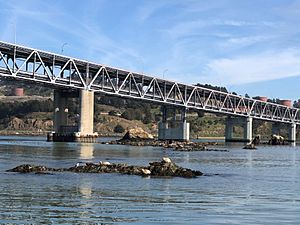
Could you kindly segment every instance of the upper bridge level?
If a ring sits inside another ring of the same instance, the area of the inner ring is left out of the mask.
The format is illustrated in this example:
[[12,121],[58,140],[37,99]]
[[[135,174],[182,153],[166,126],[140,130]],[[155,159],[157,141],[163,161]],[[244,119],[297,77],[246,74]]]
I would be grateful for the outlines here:
[[195,109],[213,113],[219,113],[241,117],[245,117],[283,123],[300,124],[300,114],[299,109],[282,105],[244,97],[228,93],[205,88],[181,83],[150,76],[140,73],[133,72],[104,65],[38,50],[8,43],[0,42],[0,76],[12,78],[21,81],[27,81],[50,86],[54,88],[64,88],[79,89],[123,97],[150,101],[163,104]]

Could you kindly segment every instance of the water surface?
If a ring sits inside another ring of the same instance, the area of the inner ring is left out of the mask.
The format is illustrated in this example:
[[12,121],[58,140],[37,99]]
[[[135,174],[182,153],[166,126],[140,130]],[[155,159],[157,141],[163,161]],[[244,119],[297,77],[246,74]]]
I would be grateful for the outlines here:
[[[230,152],[177,152],[160,148],[146,147],[120,146],[95,144],[61,143],[45,142],[45,138],[37,137],[0,137],[0,221],[4,224],[300,224],[300,164],[299,147],[277,146],[269,146],[261,147],[256,151],[243,150],[240,146],[221,146],[220,149],[226,149]],[[137,176],[114,174],[77,174],[68,172],[49,175],[8,173],[4,171],[24,163],[39,164],[51,167],[69,167],[80,161],[87,162],[95,162],[106,160],[113,162],[146,165],[151,161],[159,160],[164,156],[168,156],[179,165],[204,172],[206,176],[193,179],[177,178],[145,178]]]

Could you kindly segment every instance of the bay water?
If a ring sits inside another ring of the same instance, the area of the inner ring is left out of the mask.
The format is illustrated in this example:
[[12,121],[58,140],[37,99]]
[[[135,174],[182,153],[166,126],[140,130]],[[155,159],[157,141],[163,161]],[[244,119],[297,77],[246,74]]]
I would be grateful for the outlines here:
[[[44,137],[28,137],[6,136],[0,138],[0,224],[256,224],[300,224],[300,147],[282,146],[259,146],[256,151],[242,149],[242,145],[228,145],[213,147],[223,151],[182,152],[155,147],[139,147],[116,145],[73,143],[58,143],[46,142]],[[21,164],[34,164],[57,168],[74,166],[77,162],[90,162],[109,161],[115,163],[124,163],[147,166],[150,161],[159,161],[165,156],[171,158],[177,165],[201,171],[206,175],[194,179],[179,178],[163,178],[141,177],[132,175],[110,174],[79,174],[70,172],[47,174],[31,174],[10,173],[5,171]]]

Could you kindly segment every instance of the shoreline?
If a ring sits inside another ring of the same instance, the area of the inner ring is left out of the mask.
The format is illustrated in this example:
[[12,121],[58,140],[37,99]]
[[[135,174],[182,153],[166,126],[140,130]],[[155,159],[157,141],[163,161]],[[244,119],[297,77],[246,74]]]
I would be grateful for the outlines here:
[[[47,137],[47,134],[51,132],[53,131],[37,132],[33,132],[29,133],[29,131],[8,131],[10,132],[4,131],[0,131],[0,135],[3,136],[43,136]],[[225,140],[225,138],[224,136],[220,136],[212,137],[211,136],[207,137],[203,136],[198,136],[200,137],[191,138],[191,140]],[[125,133],[120,135],[115,133],[111,133],[113,134],[106,134],[98,135],[97,139],[98,138],[105,138],[109,137],[116,138],[121,138],[123,137]]]

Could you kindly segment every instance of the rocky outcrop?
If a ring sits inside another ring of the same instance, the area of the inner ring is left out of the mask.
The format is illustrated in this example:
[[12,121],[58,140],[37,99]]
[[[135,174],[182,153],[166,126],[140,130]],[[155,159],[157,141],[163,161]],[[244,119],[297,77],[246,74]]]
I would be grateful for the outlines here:
[[172,176],[187,177],[194,177],[203,175],[203,173],[199,171],[195,171],[188,169],[180,167],[175,164],[169,160],[164,160],[164,159],[160,162],[155,162],[149,163],[150,165],[147,169],[150,171],[152,176],[169,176],[174,177]]
[[141,128],[137,127],[139,128],[135,128],[129,129],[123,137],[122,140],[134,140],[149,139],[153,139],[154,137],[152,135],[145,131]]
[[44,166],[36,166],[28,164],[25,164],[21,165],[9,170],[6,171],[9,172],[13,172],[26,173],[37,172],[54,171],[54,169],[48,168]]
[[285,140],[283,136],[282,138],[282,136],[273,134],[270,139],[268,143],[271,145],[281,145],[285,144]]
[[259,145],[261,140],[261,139],[260,135],[256,135],[252,141],[251,144],[255,145]]
[[107,162],[91,163],[78,163],[74,166],[69,168],[61,168],[57,169],[53,168],[49,168],[44,166],[36,166],[27,164],[19,166],[7,171],[8,172],[31,173],[36,173],[61,172],[66,171],[78,173],[118,173],[123,174],[144,176],[165,177],[179,177],[192,178],[203,175],[202,172],[189,169],[181,167],[172,162],[169,158],[163,158],[163,160],[159,162],[152,162],[146,167],[138,166],[123,164],[116,164]]
[[25,128],[25,124],[23,120],[16,117],[15,117],[13,118],[12,118],[10,122],[8,124],[8,128],[16,130],[24,129]]
[[247,144],[242,148],[245,149],[252,150],[256,150],[256,148],[257,150],[256,145],[259,145],[260,143],[261,138],[260,135],[256,135],[252,141],[250,141],[252,142]]
[[171,149],[177,151],[227,151],[229,150],[215,149],[209,148],[206,146],[218,145],[218,143],[216,142],[211,142],[207,143],[201,142],[192,142],[176,141],[164,140],[166,141],[158,140],[145,140],[133,139],[129,140],[125,139],[120,139],[122,140],[115,140],[108,142],[100,142],[103,144],[124,145],[139,146],[143,146],[162,147],[167,149]]

